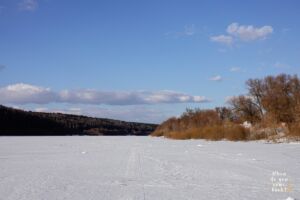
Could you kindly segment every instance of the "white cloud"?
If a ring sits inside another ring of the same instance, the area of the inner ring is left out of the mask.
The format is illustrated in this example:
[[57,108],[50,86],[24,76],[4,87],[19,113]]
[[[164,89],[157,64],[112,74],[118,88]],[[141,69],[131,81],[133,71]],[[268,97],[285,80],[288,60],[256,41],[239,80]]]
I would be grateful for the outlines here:
[[64,102],[74,103],[97,104],[120,105],[128,105],[149,104],[170,103],[193,102],[204,102],[208,100],[204,97],[200,100],[196,98],[194,99],[195,96],[188,95],[172,91],[163,91],[151,92],[147,91],[125,92],[108,92],[93,90],[77,90],[71,91],[67,90],[60,93],[61,100]]
[[232,72],[236,72],[240,71],[240,68],[238,67],[234,67],[230,68],[231,73]]
[[0,103],[4,103],[27,104],[32,103],[39,104],[58,103],[93,104],[100,105],[98,104],[115,105],[140,105],[144,104],[179,103],[200,103],[209,101],[206,97],[202,96],[195,96],[173,91],[165,91],[167,90],[153,92],[149,91],[120,92],[112,92],[93,90],[89,89],[73,90],[65,90],[58,92],[53,91],[49,88],[47,88],[21,83],[10,85],[0,88],[0,97],[1,95]]
[[208,80],[215,81],[222,81],[222,77],[219,75],[212,77]]
[[227,33],[229,34],[237,37],[244,41],[251,41],[259,39],[265,39],[269,34],[273,33],[273,29],[272,26],[263,26],[259,28],[260,27],[255,27],[251,25],[240,25],[237,23],[231,23],[227,28]]
[[36,0],[23,0],[19,3],[19,7],[21,10],[32,11],[36,10],[38,7],[38,1]]
[[221,43],[228,45],[231,45],[233,41],[233,38],[230,36],[222,35],[218,35],[220,36],[214,36],[210,37],[211,41]]
[[56,101],[59,99],[57,95],[48,88],[45,88],[31,85],[22,83],[17,83],[19,84],[10,85],[0,88],[0,97],[1,95],[0,103],[10,103],[23,104],[32,103],[43,104]]
[[230,45],[236,41],[253,41],[261,39],[264,39],[269,35],[273,33],[273,27],[268,25],[260,27],[256,27],[252,25],[240,25],[237,23],[232,23],[227,27],[226,31],[228,35],[223,35],[225,34],[210,37],[210,40],[214,42],[218,42],[223,44]]
[[[159,106],[151,105],[143,106],[145,105],[121,106],[109,106],[101,107],[103,106],[85,105],[80,105],[73,107],[75,105],[56,105],[56,107],[42,107],[32,108],[30,105],[29,107],[25,105],[17,108],[20,109],[30,111],[40,112],[57,113],[61,113],[77,115],[83,115],[92,117],[103,118],[107,118],[128,121],[142,122],[153,123],[160,123],[174,115],[174,113],[168,111],[163,109]],[[10,107],[15,107],[17,106],[10,105]]]

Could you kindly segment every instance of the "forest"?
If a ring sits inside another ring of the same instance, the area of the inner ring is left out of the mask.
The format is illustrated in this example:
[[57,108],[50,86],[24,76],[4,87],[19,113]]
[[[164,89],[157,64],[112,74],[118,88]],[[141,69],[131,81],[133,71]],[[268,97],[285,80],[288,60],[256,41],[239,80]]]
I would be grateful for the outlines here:
[[25,111],[17,109],[10,108],[0,105],[0,135],[70,135],[149,135],[155,129],[157,125],[153,124],[139,123],[100,118],[95,118],[83,116],[57,113],[48,113]]

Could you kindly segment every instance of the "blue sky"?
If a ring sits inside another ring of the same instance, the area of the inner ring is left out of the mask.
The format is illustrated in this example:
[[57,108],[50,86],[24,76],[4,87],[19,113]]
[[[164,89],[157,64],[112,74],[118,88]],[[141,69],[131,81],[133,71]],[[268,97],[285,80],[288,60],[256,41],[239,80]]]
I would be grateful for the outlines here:
[[188,107],[210,108],[226,105],[226,98],[236,95],[246,93],[245,81],[250,78],[258,78],[281,73],[300,74],[300,45],[299,41],[300,29],[300,2],[296,0],[218,1],[165,0],[137,1],[125,0],[98,1],[45,0],[0,0],[0,103],[29,110],[70,113],[101,117],[106,117],[132,121],[159,122],[171,116],[178,116]]

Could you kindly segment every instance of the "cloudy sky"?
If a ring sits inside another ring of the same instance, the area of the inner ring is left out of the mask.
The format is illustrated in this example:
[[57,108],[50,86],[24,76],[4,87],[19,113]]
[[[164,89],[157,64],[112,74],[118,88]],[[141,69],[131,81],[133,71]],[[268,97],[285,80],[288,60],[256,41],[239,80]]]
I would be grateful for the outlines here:
[[144,1],[120,0],[99,1],[95,0],[86,1],[62,0],[0,0],[0,104],[29,110],[51,112],[61,112],[144,122],[160,122],[171,116],[178,116],[187,108],[209,108],[225,105],[228,97],[246,92],[244,81],[250,78],[256,78],[283,73],[300,74],[300,44],[299,40],[300,30],[300,2],[296,0],[254,0],[250,1],[210,0],[205,1],[159,0]]

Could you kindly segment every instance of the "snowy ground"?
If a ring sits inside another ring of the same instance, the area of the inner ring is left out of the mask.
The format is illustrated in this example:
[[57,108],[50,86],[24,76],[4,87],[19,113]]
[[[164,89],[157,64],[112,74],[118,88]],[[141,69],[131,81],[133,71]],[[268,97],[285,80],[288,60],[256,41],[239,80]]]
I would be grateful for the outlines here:
[[[69,137],[0,137],[0,200],[25,200],[62,199],[79,200],[86,199],[90,200],[121,199],[173,200],[190,199],[205,200],[209,199],[240,200],[244,199],[263,200],[285,200],[289,197],[300,200],[300,144],[293,143],[287,144],[266,144],[262,142],[209,142],[201,140],[178,141],[160,138],[144,137],[108,137],[73,136]],[[272,192],[272,188],[277,190],[282,189],[287,192]],[[276,183],[282,183],[284,186],[276,186]]]

